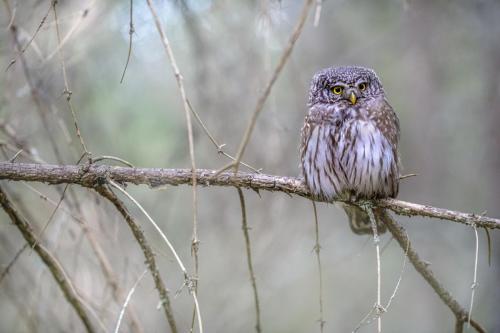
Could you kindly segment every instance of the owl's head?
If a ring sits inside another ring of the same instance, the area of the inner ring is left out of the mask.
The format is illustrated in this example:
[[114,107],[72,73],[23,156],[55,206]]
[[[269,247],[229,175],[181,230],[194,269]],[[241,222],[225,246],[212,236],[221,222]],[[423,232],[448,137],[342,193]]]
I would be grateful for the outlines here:
[[316,73],[312,80],[309,92],[309,106],[319,103],[336,103],[340,101],[344,101],[353,104],[364,99],[379,96],[384,93],[382,85],[379,79],[374,71],[367,68],[356,66],[345,66],[341,67],[332,67],[324,69]]

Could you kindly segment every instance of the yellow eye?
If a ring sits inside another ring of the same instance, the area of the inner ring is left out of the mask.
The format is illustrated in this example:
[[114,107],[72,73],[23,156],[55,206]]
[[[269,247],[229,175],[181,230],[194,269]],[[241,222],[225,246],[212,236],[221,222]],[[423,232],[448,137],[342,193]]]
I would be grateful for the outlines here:
[[361,83],[358,85],[358,89],[361,91],[363,91],[367,88],[367,84],[365,83]]
[[331,91],[335,94],[338,95],[340,95],[343,91],[343,87],[341,86],[334,86]]

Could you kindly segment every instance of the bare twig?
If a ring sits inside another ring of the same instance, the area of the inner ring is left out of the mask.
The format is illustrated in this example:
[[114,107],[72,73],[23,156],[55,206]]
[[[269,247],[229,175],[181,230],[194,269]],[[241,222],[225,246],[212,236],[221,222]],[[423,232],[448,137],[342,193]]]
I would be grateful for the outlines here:
[[72,104],[71,99],[73,92],[70,90],[67,75],[64,57],[62,53],[62,46],[59,25],[56,7],[57,7],[57,1],[53,1],[52,10],[53,8],[58,45],[57,49],[62,69],[63,76],[64,82],[64,93],[66,96],[66,100],[72,116],[76,132],[76,134],[85,153],[90,159],[90,154],[87,148],[81,133],[76,115],[76,113]]
[[470,329],[470,323],[473,306],[474,300],[475,291],[477,287],[477,271],[478,261],[479,247],[479,243],[477,227],[473,224],[473,228],[475,235],[475,252],[474,269],[473,282],[471,286],[471,294],[470,305],[469,309],[467,323],[468,321],[468,326]]
[[321,248],[319,241],[319,224],[316,204],[315,201],[311,200],[313,208],[315,228],[315,242],[314,251],[316,255],[318,269],[319,281],[319,309],[320,315],[319,319],[320,327],[320,332],[323,333],[325,324],[323,306],[323,287],[322,268],[320,252]]
[[[96,256],[107,282],[111,288],[113,299],[117,302],[121,302],[124,293],[119,284],[117,276],[113,270],[109,260],[106,255],[105,252],[100,245],[91,229],[88,226],[88,222],[83,219],[82,217],[76,216],[70,211],[64,207],[58,208],[78,223],[90,244],[90,245]],[[143,331],[136,314],[131,307],[127,307],[127,312],[130,319],[131,329],[137,333],[142,333]],[[59,204],[54,201],[30,185],[24,182],[22,182],[29,190],[35,193],[43,200],[55,207]]]
[[130,10],[129,31],[129,41],[128,52],[126,62],[120,81],[120,83],[122,83],[130,61],[132,48],[133,39],[133,35],[135,31],[133,21],[133,0],[130,0]]
[[419,175],[415,173],[411,173],[409,174],[402,175],[398,178],[401,180],[406,179],[412,177],[418,176]]
[[119,332],[119,328],[126,309],[130,300],[138,285],[147,272],[148,271],[146,268],[136,281],[132,287],[127,295],[127,296],[121,310],[115,327],[114,333],[118,333]]
[[12,24],[9,25],[11,34],[13,39],[16,51],[21,62],[21,66],[27,83],[30,89],[31,95],[37,111],[52,148],[55,156],[58,163],[63,163],[63,159],[49,126],[50,122],[46,114],[48,110],[43,104],[40,92],[35,84],[24,55],[22,52],[22,48],[18,36],[18,30],[14,20],[14,16],[11,10],[10,1],[8,0],[3,0]]
[[292,51],[295,44],[301,33],[309,12],[311,6],[314,0],[305,0],[301,13],[292,33],[274,71],[263,92],[258,100],[249,122],[246,128],[238,149],[235,159],[235,161],[230,163],[219,170],[216,175],[230,168],[234,168],[234,173],[237,173],[239,165],[256,123],[258,117],[263,108],[265,103],[271,92],[273,86],[285,65]]
[[486,234],[487,240],[488,258],[488,265],[491,266],[491,260],[492,246],[491,237],[488,228],[484,228]]
[[[379,217],[380,217],[403,249],[407,249],[409,259],[415,268],[433,289],[440,298],[448,307],[456,317],[457,323],[456,327],[463,328],[463,323],[467,321],[467,317],[468,313],[452,296],[437,279],[427,263],[421,260],[417,252],[413,249],[405,231],[402,226],[398,223],[386,212],[382,211]],[[471,319],[471,326],[475,328],[477,332],[482,333],[487,332],[478,323]]]
[[184,284],[188,287],[189,291],[193,298],[195,305],[196,312],[198,315],[198,321],[200,333],[204,332],[203,331],[202,324],[198,303],[195,286],[196,285],[193,281],[194,279],[188,275],[188,273],[183,263],[172,244],[161,229],[157,224],[142,206],[127,192],[114,182],[110,180],[109,182],[113,187],[117,189],[130,199],[141,211],[158,232],[167,245],[174,256],[184,276]]
[[14,128],[7,122],[3,119],[0,119],[0,131],[7,137],[10,142],[0,141],[0,145],[1,149],[7,149],[13,152],[17,152],[22,149],[21,155],[25,158],[34,162],[39,163],[45,163],[45,161],[39,157],[37,152],[34,148],[29,147],[24,139],[19,138],[18,134]]
[[0,274],[0,286],[3,280],[8,274],[13,265],[15,264],[20,256],[28,246],[28,243],[25,243],[21,249],[17,252],[13,258],[9,263],[2,271]]
[[[410,240],[407,244],[404,255],[404,258],[400,274],[393,292],[388,301],[386,307],[385,305],[385,310],[388,311],[392,302],[392,301],[395,297],[399,288],[400,284],[402,280],[403,274],[405,270],[408,257],[408,253],[410,242]],[[408,235],[405,230],[406,237],[409,239]],[[393,239],[392,237],[391,240]]]
[[135,220],[130,214],[122,201],[109,189],[105,186],[101,185],[94,188],[96,191],[111,202],[124,218],[141,248],[145,257],[146,263],[153,278],[155,286],[158,291],[161,304],[163,308],[172,333],[176,333],[178,332],[173,314],[167,289],[162,279],[156,263],[155,257],[150,245],[147,241],[143,232]]
[[[189,100],[187,100],[189,108],[195,117],[195,118],[205,133],[209,138],[216,148],[218,153],[234,161],[236,159],[235,158],[224,151],[223,148],[226,144],[220,144],[210,132],[205,124],[199,115],[192,106]],[[257,173],[261,173],[261,169],[257,169],[246,163],[240,160],[240,164]]]
[[[395,199],[384,199],[377,202],[379,207],[387,208],[400,215],[411,216],[422,216],[435,218],[444,220],[448,220],[465,224],[470,226],[475,223],[477,227],[500,228],[500,219],[495,219],[491,220],[483,216],[472,213],[464,213],[430,206],[407,202]],[[491,224],[488,222],[495,222]]]
[[60,198],[57,204],[53,210],[47,221],[43,226],[36,238],[35,242],[32,247],[33,248],[37,245],[43,235],[43,234],[50,223],[53,219],[64,199],[67,191],[70,185],[71,184],[66,184],[63,190]]
[[242,217],[242,227],[245,240],[246,249],[247,261],[253,292],[255,305],[256,315],[256,323],[255,328],[257,333],[261,332],[260,312],[260,308],[258,295],[255,274],[253,269],[250,240],[248,230],[245,201],[243,192],[242,192],[241,188],[237,187],[238,195],[239,195]]
[[373,233],[373,241],[376,248],[377,273],[377,301],[375,305],[375,311],[377,318],[377,327],[378,333],[382,333],[382,327],[381,314],[386,311],[381,304],[381,272],[380,249],[380,239],[377,230],[377,222],[374,215],[371,205],[365,204],[365,210],[368,215],[370,219],[371,224]]
[[[160,21],[155,8],[151,0],[146,0],[151,13],[154,19],[156,27],[161,39],[162,43],[171,65],[180,93],[183,104],[187,127],[190,159],[191,163],[192,181],[193,186],[192,193],[193,230],[192,238],[191,251],[194,261],[195,271],[194,288],[191,292],[196,302],[197,284],[199,277],[199,261],[198,257],[199,245],[198,231],[197,214],[197,196],[196,181],[197,181],[195,173],[196,167],[194,151],[194,142],[190,108],[189,107],[183,82],[183,78],[178,67],[169,41]],[[201,319],[198,317],[200,333],[202,332]],[[199,309],[194,308],[193,314],[195,310],[199,313]]]
[[52,274],[58,285],[62,291],[67,301],[71,304],[88,332],[95,332],[95,329],[84,307],[71,282],[67,277],[59,263],[46,248],[39,244],[36,244],[36,237],[29,223],[20,215],[12,204],[4,191],[0,187],[0,203],[4,210],[19,230],[28,244],[33,247],[36,252]]
[[319,26],[320,16],[321,16],[322,4],[322,0],[316,0],[316,7],[314,19],[314,27],[315,27]]
[[[60,198],[57,204],[49,217],[47,221],[43,226],[37,237],[36,243],[37,242],[38,242],[48,226],[54,217],[56,213],[60,207],[65,197],[66,193],[70,186],[70,184],[66,184],[61,194],[60,193]],[[85,152],[79,160],[78,160],[77,164],[80,163],[81,159],[86,155]]]
[[16,152],[14,156],[9,159],[9,162],[13,163],[17,158],[23,151],[22,149],[20,150],[17,152]]
[[[4,71],[8,71],[11,66],[15,64],[20,55],[24,54],[27,49],[31,44],[44,24],[49,14],[53,4],[54,0],[52,0],[46,11],[45,15],[42,18],[38,26],[33,34],[29,40],[25,45],[20,51],[20,52],[16,57],[12,59]],[[13,25],[14,19],[14,15],[12,15],[11,20],[9,24],[9,28]]]
[[167,245],[170,250],[174,256],[182,272],[187,276],[187,271],[183,263],[172,244],[161,229],[142,206],[126,191],[123,189],[116,183],[112,181],[109,181],[110,185],[111,185],[115,188],[121,192],[131,200],[141,211],[147,218],[153,226],[158,232]]
[[[154,187],[166,185],[191,185],[193,174],[190,169],[135,168],[101,165],[61,165],[18,163],[0,162],[0,179],[7,179],[17,181],[31,181],[44,182],[52,184],[71,183],[77,184],[87,187],[95,187],[104,182],[109,178],[119,183],[145,184]],[[301,178],[242,172],[235,175],[231,172],[227,172],[214,176],[216,170],[197,169],[195,175],[198,186],[226,186],[248,188],[256,190],[265,190],[293,194],[307,198],[312,198]],[[373,207],[386,208],[399,214],[423,216],[456,222],[468,225],[475,223],[477,227],[493,229],[500,229],[500,219],[455,211],[393,199],[385,199],[372,202]]]
[[92,0],[87,6],[86,8],[79,11],[80,13],[78,18],[70,28],[66,34],[60,41],[57,48],[48,56],[44,60],[44,64],[51,60],[59,51],[59,49],[63,47],[70,39],[72,35],[76,32],[78,28],[86,17],[87,17],[90,10],[96,0]]
[[134,165],[127,161],[121,158],[113,156],[108,155],[104,155],[96,158],[92,158],[92,163],[95,163],[104,160],[111,160],[119,162],[129,167],[134,168]]
[[[396,284],[393,292],[387,302],[386,306],[383,308],[385,313],[388,311],[390,307],[392,302],[396,295],[402,280],[403,274],[405,270],[408,257],[409,243],[408,241],[404,256],[404,258],[401,270]],[[370,324],[374,319],[378,319],[379,315],[375,315],[374,317],[370,318],[375,311],[376,313],[376,307],[374,306],[357,325],[352,332],[353,333],[357,332],[361,327]],[[382,248],[381,253],[384,252]],[[390,241],[386,244],[388,244],[392,241]],[[409,236],[406,234],[407,238]],[[394,238],[392,236],[391,240]]]

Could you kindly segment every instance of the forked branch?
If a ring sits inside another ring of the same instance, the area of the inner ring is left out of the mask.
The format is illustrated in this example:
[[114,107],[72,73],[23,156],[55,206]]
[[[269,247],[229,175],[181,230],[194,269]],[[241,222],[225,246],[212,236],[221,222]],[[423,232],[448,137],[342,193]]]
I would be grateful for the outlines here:
[[385,212],[380,216],[394,237],[402,248],[406,249],[408,258],[418,272],[428,283],[432,287],[436,293],[452,312],[455,315],[457,324],[455,330],[456,333],[461,333],[463,330],[463,324],[470,319],[470,324],[477,332],[482,333],[486,332],[484,328],[471,318],[468,317],[468,311],[461,306],[445,288],[443,284],[437,279],[427,263],[423,261],[412,247],[407,235],[402,226],[397,222],[388,214]]
[[34,250],[47,267],[52,274],[68,302],[71,304],[88,332],[96,332],[94,325],[90,319],[88,313],[70,281],[58,262],[47,249],[36,241],[36,236],[29,223],[19,214],[17,210],[12,204],[6,193],[0,187],[0,204],[13,223],[19,230],[26,241]]

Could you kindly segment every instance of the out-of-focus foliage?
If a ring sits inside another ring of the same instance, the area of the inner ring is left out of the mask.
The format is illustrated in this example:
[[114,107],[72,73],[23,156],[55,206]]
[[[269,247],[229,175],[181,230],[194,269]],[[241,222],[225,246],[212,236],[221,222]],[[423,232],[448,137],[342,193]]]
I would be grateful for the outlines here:
[[[405,172],[419,175],[402,181],[400,199],[500,217],[500,3],[496,1],[412,1],[324,0],[319,27],[314,28],[311,14],[303,32],[262,113],[243,160],[269,174],[298,175],[298,144],[310,78],[316,70],[333,65],[358,64],[376,69],[401,123],[401,153]],[[62,47],[74,104],[83,136],[92,155],[115,155],[143,167],[189,167],[186,124],[176,83],[145,1],[135,1],[133,47],[130,63],[123,84],[119,83],[128,51],[129,1],[60,1],[58,14],[63,38],[71,32]],[[253,1],[155,1],[179,63],[191,103],[227,152],[234,153],[257,100],[289,36],[301,7],[301,1]],[[260,294],[263,329],[268,332],[313,332],[319,330],[318,279],[314,252],[313,206],[305,199],[278,194],[246,192],[254,265]],[[24,56],[33,81],[39,93],[63,161],[57,161],[31,96],[19,58],[8,71],[4,70],[16,54],[5,6],[0,12],[0,109],[2,142],[14,143],[5,133],[6,125],[45,162],[75,164],[81,152],[63,92],[64,84],[58,55],[54,17],[52,12]],[[254,327],[254,306],[246,262],[238,197],[235,189],[206,187],[199,190],[200,279],[199,286],[200,303],[206,332],[250,332]],[[352,235],[343,213],[333,205],[319,204],[323,268],[326,331],[350,332],[375,302],[376,288],[375,252],[369,238]],[[0,285],[0,332],[82,331],[80,322],[38,257],[26,250]],[[470,227],[425,219],[400,217],[416,249],[464,307],[468,307],[473,274],[474,234]],[[40,240],[57,256],[82,296],[111,331],[121,307],[113,300],[100,268],[79,226],[60,209]],[[86,220],[106,252],[123,288],[127,291],[145,268],[142,254],[123,220],[109,204],[85,189],[73,188]],[[407,267],[398,295],[383,320],[386,332],[450,332],[455,318],[411,266]],[[192,272],[190,249],[192,226],[191,189],[183,186],[154,191],[144,187],[127,188],[159,222]],[[473,315],[491,331],[499,330],[500,289],[498,285],[500,251],[498,234],[493,232],[492,266],[488,266],[485,234],[480,231],[479,280]],[[147,333],[168,330],[164,314],[156,309],[158,297],[148,274],[130,302]],[[21,44],[25,45],[48,9],[49,1],[11,1]],[[3,183],[39,231],[54,209],[20,183]],[[130,206],[155,248],[159,265],[172,294],[182,285],[182,276],[164,244],[136,209]],[[0,213],[0,264],[3,269],[25,242],[4,213]],[[383,298],[388,299],[399,274],[404,254],[393,241],[382,255]],[[198,168],[217,168],[227,163],[196,124],[195,149]],[[172,300],[179,328],[185,332],[191,323],[192,303],[186,290]],[[60,197],[54,186],[31,184],[54,200]],[[16,153],[8,151],[3,160]]]

